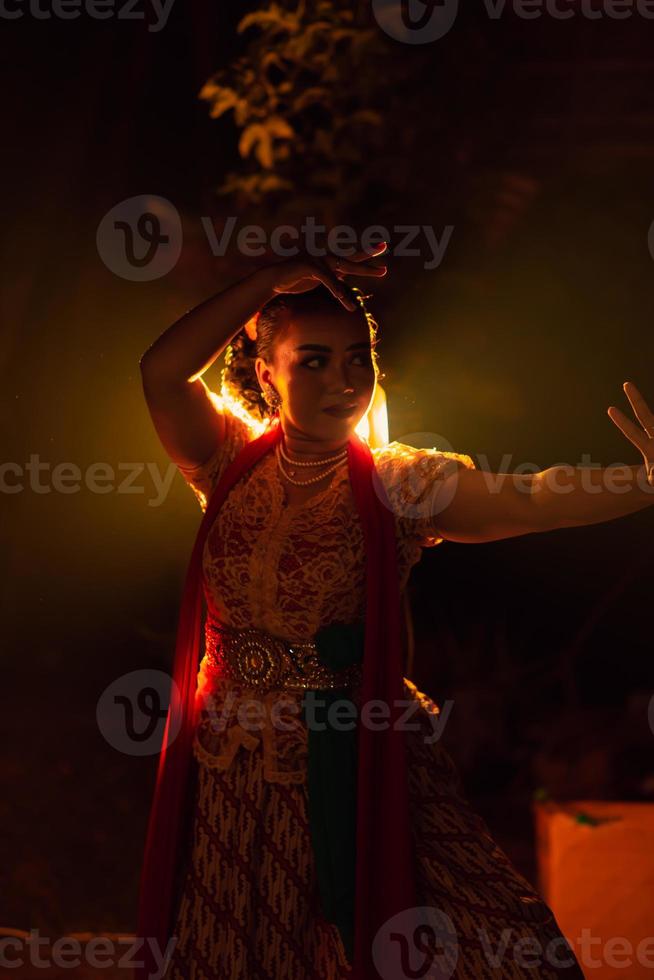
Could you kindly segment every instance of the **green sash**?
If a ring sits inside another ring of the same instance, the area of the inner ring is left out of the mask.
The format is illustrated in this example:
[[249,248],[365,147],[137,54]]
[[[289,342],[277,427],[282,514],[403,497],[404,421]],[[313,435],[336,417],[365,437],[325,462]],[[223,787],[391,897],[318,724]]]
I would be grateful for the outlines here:
[[[354,950],[358,734],[358,708],[345,688],[308,690],[302,703],[304,720],[308,726],[308,764],[307,768],[308,818],[323,914],[326,919],[337,926],[349,961],[353,962]],[[365,629],[362,621],[351,624],[334,623],[322,628],[315,636],[319,660],[332,670],[338,671],[363,661]]]

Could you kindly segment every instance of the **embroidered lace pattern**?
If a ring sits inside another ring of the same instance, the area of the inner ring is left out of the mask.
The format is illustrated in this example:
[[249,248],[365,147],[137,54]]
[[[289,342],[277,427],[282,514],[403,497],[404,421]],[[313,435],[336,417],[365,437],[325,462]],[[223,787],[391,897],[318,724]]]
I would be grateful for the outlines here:
[[[256,627],[297,642],[311,638],[321,626],[333,621],[349,622],[362,616],[365,608],[365,560],[363,535],[350,487],[346,465],[335,472],[328,487],[301,504],[285,505],[285,492],[273,452],[267,453],[231,490],[217,517],[216,533],[209,531],[203,555],[204,585],[209,608],[220,621],[238,628]],[[468,455],[413,447],[394,442],[373,451],[376,487],[385,492],[395,517],[400,585],[403,590],[413,565],[420,559],[422,547],[439,545],[438,516],[454,483],[445,479],[459,468],[476,466]],[[225,440],[212,457],[199,467],[179,469],[204,510],[219,478],[243,445],[256,436],[240,418],[225,412]]]

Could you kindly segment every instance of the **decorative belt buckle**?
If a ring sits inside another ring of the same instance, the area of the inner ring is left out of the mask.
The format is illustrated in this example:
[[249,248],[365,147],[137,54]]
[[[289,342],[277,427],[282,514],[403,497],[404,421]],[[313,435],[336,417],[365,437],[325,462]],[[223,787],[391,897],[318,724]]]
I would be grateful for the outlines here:
[[334,671],[321,662],[315,642],[290,642],[253,628],[243,630],[217,626],[210,627],[218,642],[212,645],[210,658],[214,664],[223,668],[240,682],[260,690],[265,688],[302,689],[341,686],[350,683],[357,672],[350,667]]
[[234,666],[243,680],[254,687],[273,687],[280,682],[283,665],[280,658],[276,658],[271,652],[267,644],[260,639],[255,631],[245,631],[230,638],[229,643],[232,648]]

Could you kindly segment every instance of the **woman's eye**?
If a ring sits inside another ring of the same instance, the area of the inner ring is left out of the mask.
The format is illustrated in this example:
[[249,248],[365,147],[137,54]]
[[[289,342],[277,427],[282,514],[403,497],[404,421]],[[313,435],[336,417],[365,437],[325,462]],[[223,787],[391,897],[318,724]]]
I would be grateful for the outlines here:
[[[351,363],[359,362],[358,366],[368,366],[372,360],[368,353],[363,353],[354,355],[351,360]],[[302,362],[302,366],[308,367],[314,369],[312,365],[318,362],[319,366],[323,365],[328,359],[324,356],[316,355]]]

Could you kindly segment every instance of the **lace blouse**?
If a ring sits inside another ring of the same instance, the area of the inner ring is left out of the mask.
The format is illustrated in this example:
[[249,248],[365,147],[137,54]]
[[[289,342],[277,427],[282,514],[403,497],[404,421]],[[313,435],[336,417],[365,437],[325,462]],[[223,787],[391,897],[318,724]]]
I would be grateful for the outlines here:
[[[327,488],[301,503],[286,504],[284,487],[275,456],[271,450],[232,487],[208,535],[203,552],[203,581],[209,615],[236,628],[254,627],[295,642],[309,640],[323,626],[333,621],[350,622],[363,617],[365,609],[365,559],[363,535],[350,487],[347,464],[336,469]],[[421,558],[421,548],[439,545],[438,519],[455,481],[445,484],[445,477],[459,468],[476,468],[471,458],[464,454],[412,447],[394,441],[384,447],[372,449],[377,479],[382,483],[394,513],[397,538],[400,591],[405,587],[412,566]],[[225,469],[245,443],[256,437],[257,432],[238,416],[224,410],[224,437],[212,456],[197,468],[178,467],[205,512],[209,497]]]

